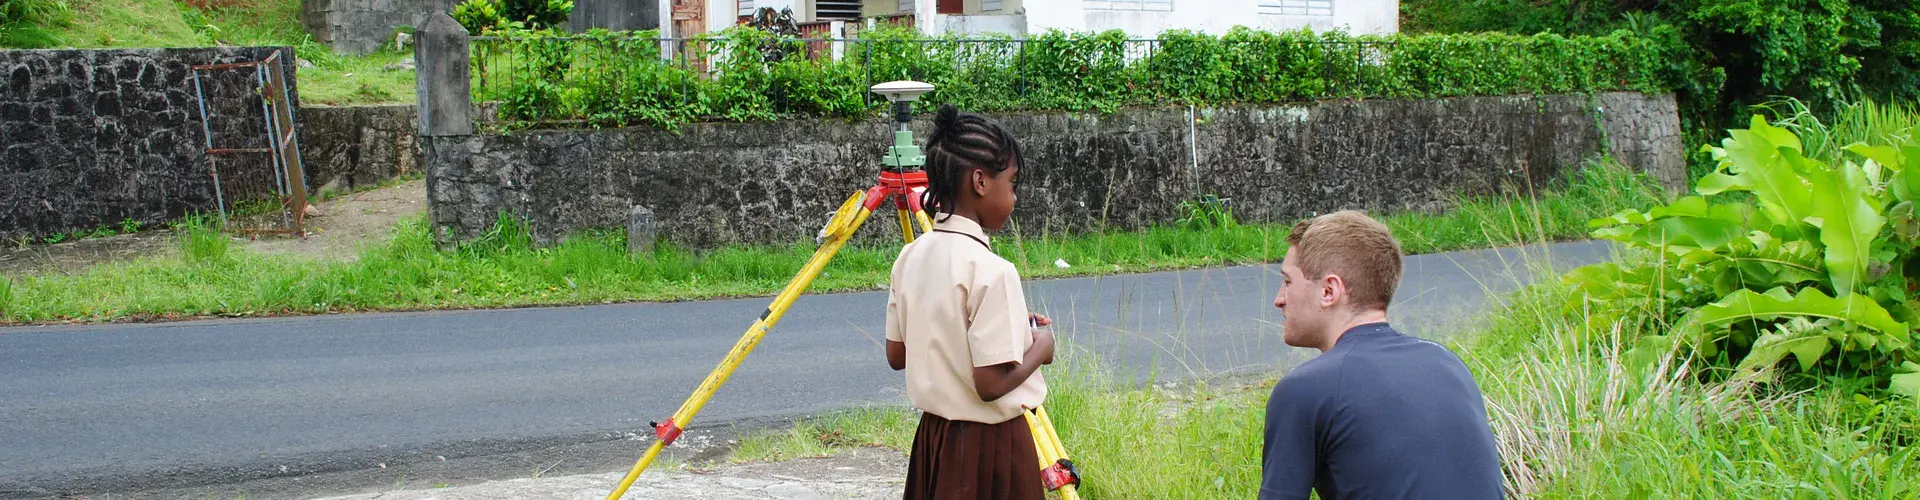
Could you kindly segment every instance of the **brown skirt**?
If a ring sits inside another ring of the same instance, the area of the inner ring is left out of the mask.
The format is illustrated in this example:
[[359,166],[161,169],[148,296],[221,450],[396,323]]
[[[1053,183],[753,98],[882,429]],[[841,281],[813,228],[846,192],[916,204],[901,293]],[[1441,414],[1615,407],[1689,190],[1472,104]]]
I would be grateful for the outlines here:
[[949,420],[931,413],[923,413],[913,442],[904,496],[905,500],[966,500],[981,499],[1004,500],[1043,500],[1045,491],[1039,472],[1039,461],[1031,432],[1024,418],[1017,417],[999,424]]

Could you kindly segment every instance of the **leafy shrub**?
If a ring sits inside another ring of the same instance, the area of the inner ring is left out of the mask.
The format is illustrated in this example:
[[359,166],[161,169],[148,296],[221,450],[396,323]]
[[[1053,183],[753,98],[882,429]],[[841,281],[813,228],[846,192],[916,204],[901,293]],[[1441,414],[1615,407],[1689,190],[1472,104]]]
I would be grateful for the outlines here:
[[452,7],[450,16],[466,28],[471,35],[478,35],[487,30],[504,25],[507,19],[502,4],[497,0],[466,0]]
[[[1920,282],[1920,222],[1913,207],[1920,198],[1920,129],[1910,125],[1894,133],[1874,133],[1838,149],[1817,147],[1828,132],[1797,134],[1755,115],[1748,128],[1731,130],[1720,146],[1708,148],[1719,168],[1699,180],[1694,195],[1648,211],[1628,210],[1596,222],[1594,235],[1647,251],[1650,256],[1640,264],[1603,264],[1580,269],[1567,278],[1590,299],[1584,305],[1604,311],[1658,311],[1673,327],[1670,334],[1641,338],[1634,357],[1650,360],[1671,349],[1687,349],[1714,365],[1748,372],[1770,368],[1792,356],[1799,371],[1817,374],[1866,376],[1889,384],[1897,393],[1920,398],[1920,356],[1911,333],[1920,320],[1916,315],[1914,284]],[[1802,136],[1822,136],[1821,141],[1803,142]]]
[[1492,31],[1514,33],[1605,34],[1622,28],[1644,37],[1663,39],[1661,61],[1674,81],[1689,128],[1711,130],[1739,126],[1749,107],[1779,96],[1797,97],[1822,112],[1862,96],[1880,99],[1912,99],[1920,96],[1920,11],[1911,0],[1724,0],[1583,2],[1575,0],[1407,0],[1402,3],[1401,29],[1408,32],[1474,33]]
[[492,30],[512,27],[533,30],[555,29],[566,23],[574,6],[572,0],[466,0],[453,7],[450,15],[474,36]]
[[1123,107],[1174,101],[1198,104],[1267,103],[1329,98],[1409,97],[1586,92],[1615,90],[1662,91],[1681,82],[1665,58],[1678,39],[1638,37],[1623,31],[1601,37],[1519,36],[1500,34],[1399,36],[1354,36],[1343,33],[1275,32],[1236,29],[1222,36],[1172,30],[1156,41],[1129,41],[1123,33],[1045,33],[1023,40],[999,37],[961,42],[956,36],[929,41],[911,29],[873,29],[847,45],[845,58],[805,57],[804,42],[744,26],[687,40],[673,59],[663,58],[656,32],[619,33],[599,31],[576,35],[511,26],[488,31],[499,39],[475,43],[476,98],[501,101],[503,118],[525,122],[560,120],[602,125],[646,123],[670,129],[692,119],[758,120],[797,116],[855,118],[871,115],[884,103],[865,91],[873,83],[911,78],[937,85],[919,104],[924,111],[941,102],[982,111],[1027,109],[1111,112]]

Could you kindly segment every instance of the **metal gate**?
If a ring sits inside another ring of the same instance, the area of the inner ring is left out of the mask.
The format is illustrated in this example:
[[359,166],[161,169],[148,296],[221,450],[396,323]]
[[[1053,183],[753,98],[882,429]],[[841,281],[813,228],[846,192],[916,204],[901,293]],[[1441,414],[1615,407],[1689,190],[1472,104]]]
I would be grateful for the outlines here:
[[[192,66],[193,78],[205,142],[204,159],[214,184],[216,202],[223,224],[232,231],[254,234],[265,233],[304,236],[303,224],[307,209],[307,194],[298,143],[293,106],[287,91],[287,81],[281,51],[277,51],[260,61]],[[257,118],[260,128],[257,134],[246,132]],[[229,126],[214,127],[215,120]]]

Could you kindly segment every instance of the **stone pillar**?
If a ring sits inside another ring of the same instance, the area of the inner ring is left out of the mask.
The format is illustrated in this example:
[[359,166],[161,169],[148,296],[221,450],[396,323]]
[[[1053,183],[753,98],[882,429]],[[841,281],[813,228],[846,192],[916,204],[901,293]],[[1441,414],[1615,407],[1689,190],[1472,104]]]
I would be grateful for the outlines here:
[[417,99],[419,107],[418,119],[421,137],[463,136],[472,134],[474,129],[471,114],[469,71],[470,46],[467,30],[444,12],[437,12],[420,28],[415,45]]
[[463,195],[457,183],[448,181],[467,175],[473,155],[469,143],[475,131],[469,83],[470,40],[466,29],[444,12],[436,12],[417,30],[415,39],[416,93],[418,101],[419,151],[416,163],[426,175],[429,217],[436,243],[444,249],[471,235],[460,234],[459,201]]

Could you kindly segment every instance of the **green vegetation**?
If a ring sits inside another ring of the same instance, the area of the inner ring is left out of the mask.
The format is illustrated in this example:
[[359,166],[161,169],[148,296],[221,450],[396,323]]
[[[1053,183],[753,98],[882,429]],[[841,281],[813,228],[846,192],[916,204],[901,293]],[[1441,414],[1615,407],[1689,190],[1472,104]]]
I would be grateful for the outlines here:
[[870,83],[908,78],[936,84],[922,106],[943,103],[980,111],[1024,109],[1112,111],[1125,106],[1152,106],[1175,102],[1203,104],[1264,103],[1347,97],[1430,97],[1666,89],[1676,80],[1662,59],[1669,48],[1622,33],[1598,37],[1477,35],[1351,36],[1342,32],[1265,32],[1239,28],[1221,36],[1181,31],[1163,33],[1158,42],[1130,42],[1122,32],[1037,34],[1019,42],[1006,38],[964,43],[955,36],[930,42],[912,30],[875,30],[848,46],[844,59],[806,58],[803,43],[748,27],[737,27],[686,42],[687,58],[711,65],[715,76],[701,79],[698,68],[677,60],[664,60],[654,32],[565,34],[548,30],[488,29],[496,39],[477,43],[474,58],[477,99],[500,101],[502,117],[522,122],[581,121],[604,127],[643,123],[669,128],[695,120],[763,120],[794,116],[863,117],[885,105],[865,99]]
[[1487,396],[1511,491],[1542,498],[1911,498],[1920,472],[1911,444],[1918,414],[1910,408],[1855,394],[1845,385],[1824,386],[1761,372],[1742,377],[1695,377],[1711,360],[1672,351],[1657,354],[1643,370],[1630,365],[1628,351],[1638,340],[1667,328],[1648,313],[1602,317],[1585,308],[1583,292],[1567,284],[1550,282],[1518,296],[1511,307],[1495,315],[1461,349]]
[[[2,322],[27,322],[220,315],[234,316],[345,311],[427,309],[688,299],[771,294],[784,285],[814,251],[812,242],[691,252],[661,244],[652,255],[629,257],[620,235],[582,235],[550,248],[536,248],[522,226],[508,218],[491,233],[450,252],[435,249],[424,220],[404,221],[390,243],[368,248],[352,263],[323,263],[250,253],[204,241],[187,229],[183,256],[103,265],[77,275],[17,277]],[[1282,258],[1288,224],[1234,224],[1225,227],[1179,226],[1079,235],[1043,235],[1005,239],[997,248],[1029,277],[1049,277],[1269,262]],[[1540,211],[1522,195],[1462,198],[1449,213],[1401,214],[1385,218],[1414,253],[1504,245],[1543,238],[1566,239],[1583,237],[1584,221],[1610,213],[1615,206],[1656,204],[1660,198],[1648,179],[1617,167],[1597,166],[1580,171]],[[885,282],[898,245],[845,248],[810,289],[817,291],[871,290]],[[1072,268],[1055,268],[1055,259],[1067,260]]]
[[540,29],[553,29],[565,24],[574,7],[572,0],[465,0],[454,6],[449,15],[475,36],[492,29],[515,28]]
[[729,456],[729,460],[736,462],[787,460],[797,458],[828,456],[847,449],[866,446],[873,446],[904,450],[910,449],[919,416],[894,407],[876,407],[841,411],[815,419],[796,422],[793,427],[777,433],[761,432],[744,437]]
[[16,246],[23,247],[43,243],[48,245],[91,238],[99,238],[139,232],[145,225],[145,223],[130,219],[123,219],[118,225],[108,226],[103,226],[90,230],[79,230],[68,232],[57,232],[40,237],[37,241],[33,239],[23,237],[14,242]]
[[1645,211],[1628,210],[1599,222],[1596,234],[1663,257],[1636,262],[1588,267],[1571,276],[1601,315],[1628,315],[1638,311],[1660,311],[1656,319],[1673,326],[1671,334],[1643,337],[1634,352],[1639,360],[1682,347],[1719,367],[1734,366],[1739,373],[1770,369],[1791,355],[1799,371],[1826,377],[1865,377],[1867,385],[1883,387],[1889,383],[1906,396],[1920,396],[1920,351],[1913,350],[1912,327],[1916,322],[1911,283],[1920,275],[1920,226],[1913,209],[1920,190],[1920,117],[1907,107],[1866,104],[1848,107],[1832,127],[1803,112],[1791,116],[1783,129],[1756,115],[1748,129],[1737,129],[1711,153],[1720,163],[1719,169],[1698,181],[1697,195]]
[[330,49],[313,41],[300,25],[300,0],[248,0],[236,2],[204,2],[197,0],[8,0],[0,3],[0,48],[49,48],[196,47],[220,44],[250,46],[292,46],[299,58],[313,66],[298,69],[298,91],[303,104],[349,105],[354,104],[409,103],[415,98],[413,69],[393,66],[410,56],[410,50],[396,51],[391,46],[364,56],[335,55]]
[[71,22],[69,6],[61,0],[0,0],[0,47],[48,47],[58,45],[58,39],[53,30]]
[[[1595,2],[1574,0],[1408,0],[1401,2],[1401,28],[1408,33],[1546,33],[1597,35],[1623,30],[1662,42],[1663,59],[1681,102],[1683,123],[1689,146],[1716,141],[1722,129],[1743,126],[1751,107],[1782,96],[1799,98],[1824,115],[1842,104],[1865,98],[1909,101],[1920,97],[1920,12],[1910,0],[1704,0]],[[1713,169],[1716,162],[1702,154],[1693,161],[1695,178]]]

